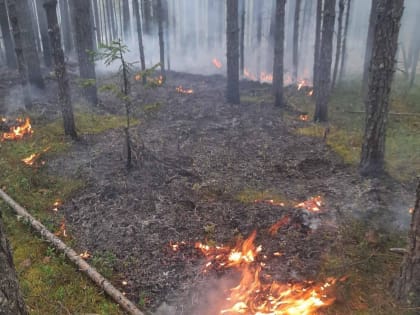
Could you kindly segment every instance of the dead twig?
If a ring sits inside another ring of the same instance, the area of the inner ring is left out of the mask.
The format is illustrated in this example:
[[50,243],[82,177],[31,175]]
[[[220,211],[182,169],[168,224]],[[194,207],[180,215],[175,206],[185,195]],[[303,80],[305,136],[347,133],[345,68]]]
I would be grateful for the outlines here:
[[94,282],[101,288],[117,303],[127,312],[132,315],[145,315],[117,289],[93,267],[91,266],[84,260],[71,248],[42,225],[42,223],[37,220],[31,215],[21,206],[17,203],[0,188],[0,197],[10,206],[14,209],[17,214],[29,222],[32,227],[38,232],[50,243],[56,248],[63,253],[75,264]]

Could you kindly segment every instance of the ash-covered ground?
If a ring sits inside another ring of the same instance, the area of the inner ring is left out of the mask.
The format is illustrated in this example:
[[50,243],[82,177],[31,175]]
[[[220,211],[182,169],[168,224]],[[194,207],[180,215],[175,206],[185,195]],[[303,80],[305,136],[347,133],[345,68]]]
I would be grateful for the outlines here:
[[[218,76],[204,76],[176,73],[170,73],[165,86],[145,89],[138,83],[132,87],[133,115],[141,122],[131,129],[135,165],[129,172],[125,167],[124,131],[119,129],[93,136],[85,135],[81,142],[74,144],[69,152],[48,162],[48,172],[62,176],[71,176],[84,180],[87,186],[63,206],[68,227],[75,239],[79,250],[87,250],[97,256],[116,255],[114,284],[126,293],[129,298],[153,310],[164,302],[170,305],[168,314],[203,314],[202,310],[215,303],[209,291],[222,291],[219,280],[225,277],[222,272],[202,273],[203,259],[191,245],[174,252],[169,245],[180,240],[193,245],[196,240],[216,243],[232,243],[238,236],[246,237],[254,230],[258,231],[256,242],[264,247],[262,253],[268,256],[266,271],[278,281],[288,282],[316,279],[322,259],[338,236],[338,228],[348,217],[355,216],[375,220],[380,228],[393,221],[400,228],[405,224],[396,213],[401,209],[407,209],[412,196],[398,184],[389,179],[373,180],[360,178],[355,167],[346,165],[321,139],[298,135],[294,130],[310,123],[298,120],[299,113],[289,108],[283,116],[270,102],[270,86],[253,82],[241,82],[241,94],[245,100],[240,106],[224,103],[225,78]],[[125,110],[121,102],[110,96],[102,96],[103,102],[99,111],[123,115]],[[293,206],[316,195],[322,196],[324,203],[319,213],[312,213]],[[290,218],[273,237],[268,232],[269,227],[284,217]],[[277,196],[286,206],[273,205],[268,202],[253,202],[254,199],[266,200],[268,196]],[[195,93],[188,95],[180,94],[175,89],[181,85],[187,89],[193,89]],[[287,94],[299,93],[295,87],[288,87]],[[273,252],[281,252],[282,256],[272,256]],[[235,274],[228,272],[230,278],[235,279]]]

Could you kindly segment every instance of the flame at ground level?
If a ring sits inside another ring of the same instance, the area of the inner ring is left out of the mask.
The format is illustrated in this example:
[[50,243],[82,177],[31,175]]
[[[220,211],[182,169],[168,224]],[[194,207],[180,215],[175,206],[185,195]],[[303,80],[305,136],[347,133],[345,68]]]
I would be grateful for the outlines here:
[[223,66],[222,62],[216,58],[214,58],[212,59],[212,63],[217,69],[221,69]]
[[[257,257],[263,247],[254,245],[254,241],[256,237],[255,231],[245,240],[239,240],[234,247],[224,246],[213,246],[196,243],[196,248],[200,250],[205,256],[207,260],[206,266],[203,272],[207,272],[210,268],[214,268],[218,270],[230,268],[234,268],[241,273],[241,280],[237,286],[229,290],[228,296],[220,309],[219,315],[236,315],[240,314],[255,315],[308,315],[313,314],[323,307],[331,305],[335,299],[328,295],[328,291],[336,281],[336,279],[331,278],[321,284],[316,284],[311,281],[293,284],[287,283],[282,283],[266,279],[271,279],[270,275],[265,273],[263,268],[267,263],[261,261],[265,256],[258,260]],[[272,256],[281,256],[281,253],[275,252]],[[282,224],[286,224],[286,219],[278,221]]]
[[[5,132],[1,137],[0,141],[9,140],[18,140],[22,139],[25,135],[29,135],[33,133],[33,132],[29,118],[26,118],[24,122],[23,119],[16,119],[16,122],[20,123],[20,125],[11,127],[10,128],[9,132]],[[6,120],[1,119],[4,123]]]

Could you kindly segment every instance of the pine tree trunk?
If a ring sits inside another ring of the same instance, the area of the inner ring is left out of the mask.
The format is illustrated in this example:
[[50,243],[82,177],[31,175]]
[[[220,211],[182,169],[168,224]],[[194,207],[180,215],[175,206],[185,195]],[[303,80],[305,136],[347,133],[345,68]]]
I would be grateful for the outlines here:
[[260,79],[261,75],[261,54],[262,46],[261,48],[262,36],[262,16],[263,12],[261,6],[256,6],[258,7],[254,9],[256,15],[257,23],[257,27],[256,38],[257,42],[256,47],[256,55],[255,53],[256,59],[255,61],[256,65],[256,73],[257,79]]
[[166,80],[165,57],[164,35],[163,22],[163,15],[162,0],[157,0],[157,4],[158,24],[158,34],[159,40],[160,60],[160,65],[161,73],[163,81],[164,83]]
[[244,57],[245,49],[245,0],[240,0],[240,50],[240,74],[242,75],[244,74],[245,64],[245,55]]
[[49,69],[52,65],[52,61],[51,48],[49,40],[47,23],[46,19],[45,12],[42,6],[44,0],[37,0],[36,3],[38,21],[41,37],[42,46],[43,54],[44,65]]
[[127,42],[131,37],[131,24],[129,8],[129,1],[127,0],[123,0],[122,4],[123,16],[123,23],[124,37],[126,40]]
[[338,72],[339,63],[341,54],[342,42],[342,34],[343,18],[345,6],[345,0],[339,0],[339,6],[338,27],[337,36],[336,47],[335,60],[334,67],[332,83],[331,87],[334,88],[336,84]]
[[416,45],[415,49],[413,53],[413,58],[411,70],[410,77],[409,87],[412,88],[414,84],[417,71],[418,59],[419,61],[420,53],[420,42],[417,42]]
[[45,86],[41,71],[39,58],[37,50],[35,49],[36,45],[34,30],[32,23],[32,12],[31,7],[28,2],[28,0],[16,0],[17,17],[19,21],[19,26],[21,34],[22,45],[23,53],[24,54],[27,67],[29,83],[37,87],[37,88],[44,89]]
[[344,30],[343,41],[342,52],[340,69],[339,74],[339,79],[340,83],[343,79],[345,75],[347,56],[347,42],[348,32],[350,20],[350,15],[352,6],[351,5],[352,0],[347,0],[347,4],[346,17]]
[[77,44],[77,48],[79,67],[80,76],[82,80],[90,80],[89,84],[84,84],[88,82],[82,82],[84,98],[92,105],[97,105],[98,101],[96,82],[96,78],[95,65],[91,57],[88,52],[94,50],[92,16],[92,10],[90,1],[82,0],[73,0],[73,14],[74,34]]
[[144,33],[147,35],[151,35],[152,31],[152,25],[151,6],[151,0],[142,0],[143,23]]
[[285,8],[286,0],[276,0],[275,18],[274,41],[274,51],[273,74],[273,89],[275,100],[275,106],[282,108],[284,107],[284,94],[283,90],[284,80],[284,51],[285,29]]
[[294,17],[293,38],[293,66],[292,79],[295,84],[297,82],[298,72],[298,61],[299,57],[298,53],[299,37],[299,30],[300,16],[301,4],[301,0],[296,0]]
[[100,0],[93,0],[92,2],[92,6],[94,18],[94,27],[96,34],[96,40],[98,44],[102,42],[101,27],[100,19],[98,1]]
[[27,315],[28,313],[19,289],[19,285],[17,275],[14,268],[11,252],[5,233],[0,212],[0,314],[9,315]]
[[393,77],[395,70],[395,60],[398,44],[398,37],[404,0],[377,0],[377,22],[374,29],[373,36],[372,55],[368,80],[368,88],[366,100],[366,117],[360,165],[360,174],[367,176],[379,176],[384,170],[384,162],[385,140],[387,117],[389,109],[389,99]]
[[16,0],[8,0],[7,4],[10,22],[12,29],[15,46],[15,50],[20,82],[22,87],[23,93],[23,101],[26,108],[30,108],[32,104],[31,99],[29,88],[27,68],[26,63],[25,56],[23,52],[23,43],[20,27],[19,20],[17,16],[17,11]]
[[374,39],[374,34],[377,18],[377,8],[378,0],[372,0],[371,5],[371,10],[370,14],[368,32],[365,50],[364,64],[363,71],[362,87],[363,91],[367,87],[369,74],[369,66],[371,62],[373,45]]
[[314,61],[313,78],[314,96],[316,96],[318,89],[319,68],[320,58],[321,35],[322,15],[323,0],[317,0],[316,20],[315,33],[314,55]]
[[12,69],[14,69],[17,67],[15,54],[14,51],[14,46],[11,34],[10,29],[9,21],[7,11],[5,0],[0,0],[0,27],[4,45],[6,57],[6,62],[8,67]]
[[55,68],[55,73],[58,84],[58,97],[63,118],[64,129],[64,133],[76,141],[77,135],[74,120],[72,104],[70,94],[70,88],[65,65],[64,53],[61,47],[61,39],[56,10],[57,4],[57,0],[45,0],[44,3],[49,32],[53,53]]
[[68,3],[67,0],[60,0],[59,4],[61,20],[62,32],[64,49],[67,55],[71,53],[73,49],[72,28],[70,23],[70,19]]
[[142,78],[143,84],[146,84],[146,77],[144,73],[145,69],[146,71],[145,59],[143,43],[142,26],[140,16],[139,0],[133,0],[133,10],[135,15],[137,31],[137,35],[139,48],[140,58],[141,69],[143,72]]
[[409,307],[415,309],[420,307],[420,180],[417,187],[415,206],[412,215],[411,223],[408,238],[408,251],[404,258],[403,262],[400,269],[400,273],[398,278],[394,284],[394,294],[397,299]]
[[320,55],[318,81],[318,90],[316,94],[316,105],[314,119],[315,122],[324,122],[328,121],[328,105],[331,88],[331,69],[333,46],[333,39],[335,19],[335,10],[336,0],[325,0],[324,4],[322,30],[322,37],[320,49]]
[[227,82],[226,99],[228,103],[235,104],[240,104],[239,85],[239,38],[238,15],[238,0],[227,0],[226,28],[227,50]]

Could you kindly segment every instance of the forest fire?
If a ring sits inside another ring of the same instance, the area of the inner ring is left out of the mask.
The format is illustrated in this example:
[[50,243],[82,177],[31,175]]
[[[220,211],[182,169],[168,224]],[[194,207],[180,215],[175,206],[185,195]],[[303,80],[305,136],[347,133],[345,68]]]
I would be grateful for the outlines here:
[[86,260],[92,257],[91,256],[91,255],[87,250],[85,251],[79,255],[81,258]]
[[[268,274],[264,274],[263,270],[265,263],[257,260],[257,256],[261,251],[263,247],[254,245],[254,241],[256,236],[255,230],[246,240],[238,241],[235,247],[231,248],[227,246],[211,246],[200,243],[196,243],[196,248],[200,250],[204,254],[207,259],[204,272],[208,272],[211,268],[218,270],[225,268],[236,268],[241,274],[241,278],[240,282],[236,287],[232,288],[219,314],[227,314],[231,315],[240,314],[265,315],[272,314],[312,314],[320,308],[330,305],[334,302],[334,298],[327,296],[328,288],[332,286],[336,280],[331,278],[324,283],[318,285],[313,282],[309,281],[297,284],[281,283],[270,280],[266,280],[262,281],[261,278],[268,279],[272,277]],[[275,252],[273,256],[281,256],[281,253]],[[279,221],[283,223],[283,219]]]
[[317,197],[313,197],[303,202],[299,203],[295,205],[295,208],[302,208],[307,210],[311,212],[317,212],[321,211],[321,208],[323,205],[322,197],[320,196],[315,196]]
[[59,207],[62,205],[62,201],[60,199],[56,199],[54,203],[53,202],[53,206],[52,211],[57,212],[58,212]]
[[25,158],[21,159],[22,162],[29,166],[33,166],[37,159],[39,158],[40,154],[41,153],[35,153]]
[[63,218],[61,221],[59,229],[55,234],[56,236],[60,236],[67,237],[67,235],[65,219]]
[[273,235],[277,234],[278,230],[283,226],[289,223],[290,219],[288,216],[285,216],[279,220],[268,229],[269,234],[273,236]]
[[247,68],[244,68],[244,74],[243,72],[244,77],[250,80],[256,81],[254,80],[256,80],[256,76],[251,73]]
[[[24,120],[19,118],[15,121],[21,125],[9,127],[10,128],[9,132],[4,132],[1,138],[1,141],[8,140],[18,140],[22,139],[25,135],[31,135],[33,132],[29,117]],[[3,123],[7,121],[2,119]]]
[[217,69],[221,69],[223,66],[222,62],[216,58],[214,58],[212,59],[212,63]]
[[253,201],[255,202],[253,203],[263,203],[272,205],[277,206],[284,207],[285,205],[285,203],[283,202],[279,202],[272,199],[263,200],[257,199]]
[[176,91],[181,94],[192,94],[194,93],[193,89],[187,89],[183,88],[180,84],[180,86],[176,87]]
[[273,74],[269,73],[267,73],[263,71],[262,73],[261,71],[260,77],[260,81],[263,82],[268,83],[272,83],[273,81]]
[[307,114],[303,114],[299,116],[299,120],[304,121],[308,121],[309,120],[309,116]]

